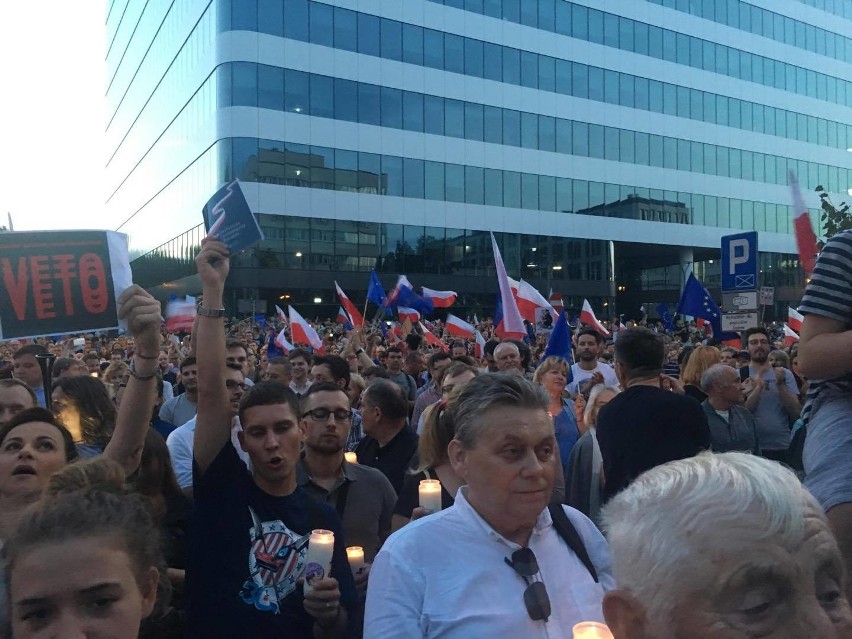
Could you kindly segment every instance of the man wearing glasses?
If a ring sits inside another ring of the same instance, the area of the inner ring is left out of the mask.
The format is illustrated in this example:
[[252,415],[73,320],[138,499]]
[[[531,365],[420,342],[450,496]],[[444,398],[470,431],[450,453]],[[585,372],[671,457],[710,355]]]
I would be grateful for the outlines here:
[[741,376],[745,383],[747,396],[745,407],[754,415],[762,456],[785,463],[791,439],[791,424],[798,418],[801,408],[798,398],[799,391],[793,375],[789,369],[782,367],[773,368],[769,362],[770,342],[768,332],[763,327],[754,327],[745,331],[744,340],[751,359],[749,366],[741,368]]
[[513,374],[486,374],[468,381],[440,419],[456,432],[447,450],[454,472],[465,480],[451,507],[409,523],[388,538],[372,566],[365,616],[365,639],[425,638],[459,639],[498,637],[533,639],[570,636],[573,626],[582,621],[603,621],[602,604],[605,591],[614,588],[607,542],[591,521],[576,510],[560,505],[548,509],[558,458],[553,423],[547,412],[550,398],[541,387]]

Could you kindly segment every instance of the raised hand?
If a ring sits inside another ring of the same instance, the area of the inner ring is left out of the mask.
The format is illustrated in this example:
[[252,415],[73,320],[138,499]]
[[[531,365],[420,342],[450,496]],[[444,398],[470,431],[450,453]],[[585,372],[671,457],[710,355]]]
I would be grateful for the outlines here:
[[151,357],[155,359],[159,352],[160,338],[160,330],[163,320],[160,303],[139,285],[133,285],[123,291],[118,299],[118,318],[127,321],[128,333],[136,339],[136,351],[146,357]]
[[196,266],[204,287],[220,291],[224,289],[225,281],[229,272],[229,259],[230,253],[225,243],[215,237],[209,236],[202,240],[201,249],[195,259]]

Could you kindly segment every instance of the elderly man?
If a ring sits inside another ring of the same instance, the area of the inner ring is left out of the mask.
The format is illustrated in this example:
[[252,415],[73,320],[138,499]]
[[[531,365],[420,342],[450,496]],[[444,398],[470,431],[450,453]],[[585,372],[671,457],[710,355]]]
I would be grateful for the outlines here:
[[778,639],[845,639],[852,636],[852,616],[844,591],[846,580],[839,548],[819,504],[802,486],[793,473],[778,464],[753,455],[735,453],[705,454],[659,466],[645,473],[606,506],[603,513],[604,525],[611,546],[613,570],[618,589],[605,595],[604,612],[609,627],[618,639],[750,639],[757,636]]
[[494,348],[494,358],[498,372],[512,373],[520,375],[524,373],[520,351],[517,345],[511,342],[501,342]]
[[447,450],[454,472],[465,481],[450,508],[414,521],[392,535],[381,549],[372,567],[366,609],[365,638],[461,638],[498,636],[513,637],[569,637],[574,624],[586,620],[602,620],[601,604],[604,592],[612,587],[607,544],[592,522],[575,510],[561,505],[548,508],[557,462],[553,423],[547,412],[549,399],[542,388],[514,374],[477,376],[463,387],[450,411],[457,431]]
[[742,405],[745,401],[742,381],[737,370],[729,365],[721,363],[710,367],[701,377],[701,387],[708,396],[702,403],[710,431],[711,451],[716,452],[740,451],[759,454],[758,440],[754,418]]

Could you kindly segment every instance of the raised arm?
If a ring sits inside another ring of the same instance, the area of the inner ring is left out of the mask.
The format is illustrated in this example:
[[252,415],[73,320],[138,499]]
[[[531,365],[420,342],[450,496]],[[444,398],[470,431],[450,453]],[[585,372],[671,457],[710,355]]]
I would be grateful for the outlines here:
[[104,454],[122,465],[127,476],[135,472],[138,467],[156,396],[156,376],[158,364],[160,337],[160,327],[163,320],[159,302],[138,285],[134,285],[122,292],[118,300],[120,318],[127,321],[128,331],[135,339],[134,371],[128,381],[117,416],[114,433],[105,449]]
[[194,435],[194,460],[203,474],[230,439],[231,419],[224,373],[225,359],[224,313],[219,317],[204,316],[204,312],[218,311],[223,308],[223,289],[229,270],[229,251],[224,243],[212,237],[207,237],[202,242],[202,248],[195,260],[197,268],[203,287],[203,303],[200,309],[196,338],[193,342],[196,348],[198,368],[198,387],[197,420]]

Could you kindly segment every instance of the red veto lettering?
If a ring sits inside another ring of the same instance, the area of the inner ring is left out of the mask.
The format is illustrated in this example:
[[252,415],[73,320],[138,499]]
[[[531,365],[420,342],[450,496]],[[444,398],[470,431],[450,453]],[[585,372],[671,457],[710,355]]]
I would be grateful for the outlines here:
[[20,322],[26,320],[28,304],[32,299],[32,307],[36,319],[48,319],[57,317],[56,306],[58,301],[67,317],[75,315],[74,298],[75,288],[78,289],[86,311],[95,314],[104,312],[109,306],[107,275],[104,263],[96,253],[86,253],[78,257],[68,254],[21,257],[14,260],[6,257],[0,258],[0,268],[3,284],[8,293],[15,315]]

